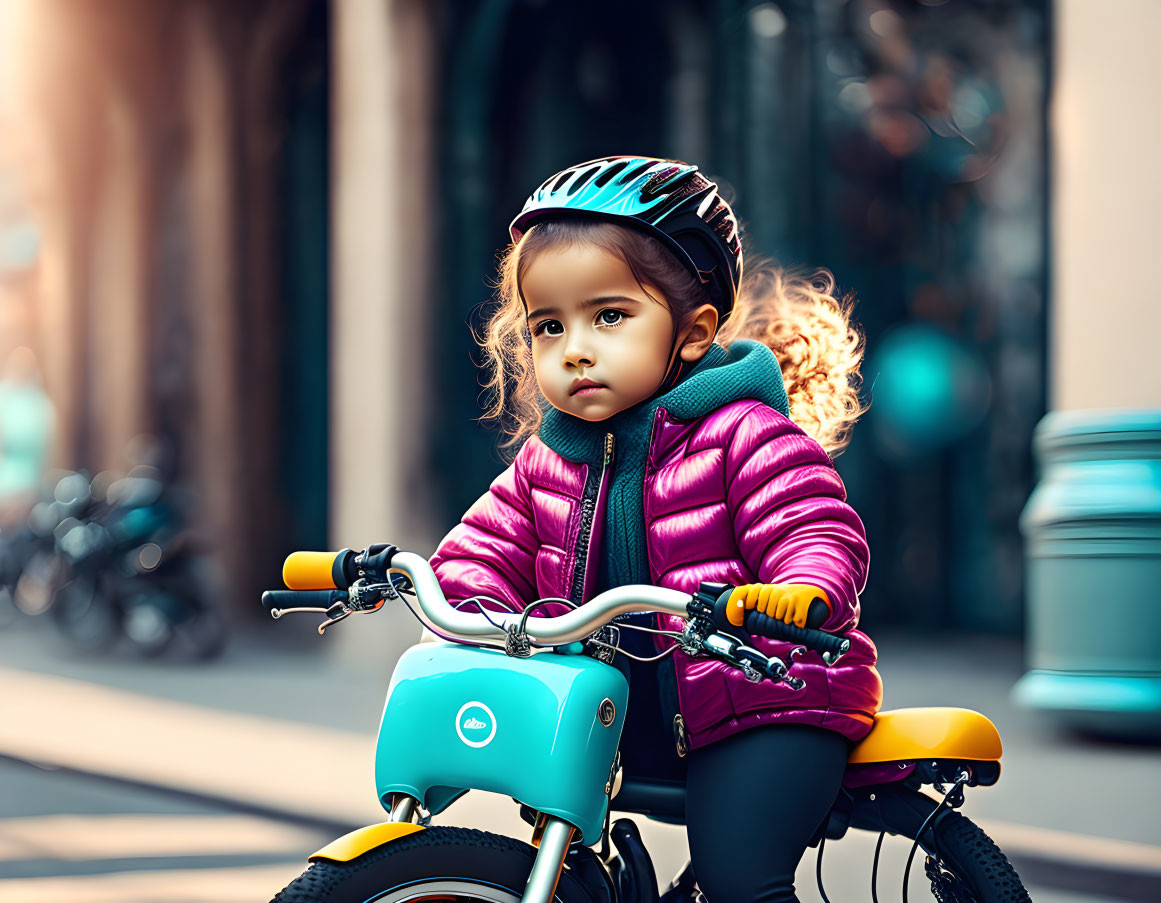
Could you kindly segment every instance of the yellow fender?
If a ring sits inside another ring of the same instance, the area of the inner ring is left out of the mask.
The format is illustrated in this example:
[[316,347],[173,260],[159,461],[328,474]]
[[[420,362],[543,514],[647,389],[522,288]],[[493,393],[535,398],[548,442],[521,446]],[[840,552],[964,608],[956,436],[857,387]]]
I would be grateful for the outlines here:
[[878,713],[871,731],[851,752],[849,763],[864,764],[909,761],[931,758],[982,761],[999,761],[1002,751],[1000,736],[992,722],[982,714],[968,709],[933,707],[902,709]]
[[324,860],[339,862],[348,862],[371,850],[416,832],[424,830],[424,826],[402,822],[376,824],[360,828],[333,841],[309,857],[309,861]]

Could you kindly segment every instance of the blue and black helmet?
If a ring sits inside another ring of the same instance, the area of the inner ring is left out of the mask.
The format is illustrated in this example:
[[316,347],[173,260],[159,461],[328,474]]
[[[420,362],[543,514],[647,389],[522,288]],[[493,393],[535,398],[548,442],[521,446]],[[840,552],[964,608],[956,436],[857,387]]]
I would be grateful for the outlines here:
[[729,205],[719,196],[717,184],[704,177],[694,165],[669,160],[631,156],[619,156],[588,161],[569,168],[549,178],[530,196],[519,215],[511,222],[510,233],[515,242],[536,223],[566,214],[587,215],[637,228],[664,244],[704,286],[723,320],[732,309],[742,271],[742,252],[737,219]]

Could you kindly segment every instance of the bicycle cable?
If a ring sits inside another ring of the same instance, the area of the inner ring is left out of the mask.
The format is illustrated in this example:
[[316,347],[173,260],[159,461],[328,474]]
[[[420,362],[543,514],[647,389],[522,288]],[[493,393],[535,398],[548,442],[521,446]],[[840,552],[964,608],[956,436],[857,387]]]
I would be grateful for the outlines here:
[[675,644],[664,651],[655,656],[644,658],[625,651],[618,646],[606,643],[602,641],[589,639],[589,642],[605,648],[612,649],[628,658],[641,662],[647,663],[656,661],[669,655],[679,648],[679,644]]
[[619,646],[590,637],[587,642],[613,651],[633,660],[646,663],[656,661],[670,654],[680,647],[680,642],[682,635],[672,631],[667,631],[626,622],[611,621],[609,625],[614,625],[620,629],[629,629],[668,637],[674,640],[674,644],[656,656],[643,658],[626,651]]
[[456,643],[463,645],[480,645],[465,642],[465,641],[443,633],[427,624],[416,612],[411,603],[401,597],[401,600],[412,615],[417,620],[428,630],[434,635],[445,641]]
[[492,602],[498,605],[504,606],[512,613],[519,613],[519,610],[515,609],[507,601],[494,598],[490,596],[476,595],[465,599],[451,605],[452,608],[458,611],[468,604],[475,604],[478,611],[482,612],[486,611],[480,604],[481,601],[485,601]]
[[816,858],[816,883],[821,897],[824,903],[831,903],[824,889],[822,879],[822,859],[826,838],[825,831],[820,840]]
[[872,903],[879,903],[877,895],[877,874],[880,854],[885,834],[885,830],[881,830],[879,834],[875,849],[872,868],[871,883],[871,889]]
[[[478,612],[494,627],[508,636],[514,631],[518,634],[524,634],[523,627],[526,622],[530,610],[543,603],[550,602],[559,602],[574,608],[578,607],[569,600],[555,597],[542,599],[525,608],[519,625],[513,625],[511,630],[493,619],[488,609],[484,608],[481,602],[490,602],[506,608],[513,613],[517,613],[508,602],[486,595],[478,594],[451,605],[457,611],[469,604],[475,604]],[[422,619],[407,600],[401,598],[401,600],[415,618],[421,622],[431,633],[443,640],[463,645],[483,646],[491,648],[493,644],[474,642],[451,636],[433,628]],[[545,649],[553,644],[533,643],[530,640],[529,644]]]
[[918,830],[904,869],[902,897],[903,895],[903,903],[908,903],[908,889],[910,868],[921,838],[928,825],[950,800],[953,794],[961,788],[967,779],[961,779],[956,781],[952,788],[926,818]]
[[579,607],[570,600],[560,597],[547,597],[536,601],[525,607],[521,613],[521,617],[516,631],[520,634],[525,634],[527,621],[534,609],[544,604],[550,603],[561,603],[567,605],[573,609]]
[[614,619],[611,623],[620,628],[629,629],[679,638],[682,635],[674,631],[669,631],[661,629],[648,627],[626,621],[617,621]]
[[[502,625],[493,620],[490,613],[480,602],[487,601],[503,606],[507,606],[505,602],[489,596],[485,596],[477,595],[461,601],[452,607],[458,611],[463,606],[469,604],[475,604],[478,613],[482,615],[488,623],[497,629],[507,633],[510,631]],[[513,611],[510,607],[508,611]]]

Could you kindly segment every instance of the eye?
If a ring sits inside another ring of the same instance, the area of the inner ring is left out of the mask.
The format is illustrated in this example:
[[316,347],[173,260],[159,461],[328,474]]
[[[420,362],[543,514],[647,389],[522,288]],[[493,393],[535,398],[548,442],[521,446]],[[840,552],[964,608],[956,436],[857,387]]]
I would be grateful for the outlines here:
[[620,325],[625,318],[625,314],[621,310],[611,309],[602,309],[597,316],[597,323],[600,325],[614,327]]
[[553,319],[545,319],[540,321],[533,326],[531,331],[534,336],[542,336],[555,337],[563,334],[564,330],[563,325],[560,321]]

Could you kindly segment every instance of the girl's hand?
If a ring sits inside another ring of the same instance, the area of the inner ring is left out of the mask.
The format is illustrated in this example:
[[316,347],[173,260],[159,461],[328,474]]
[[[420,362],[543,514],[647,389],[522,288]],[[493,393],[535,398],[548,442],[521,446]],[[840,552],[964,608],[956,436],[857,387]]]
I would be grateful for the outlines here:
[[735,626],[742,626],[745,612],[754,608],[770,617],[805,628],[808,611],[813,600],[820,597],[833,612],[830,601],[824,590],[810,584],[745,584],[735,588],[731,594],[727,608],[727,619]]

